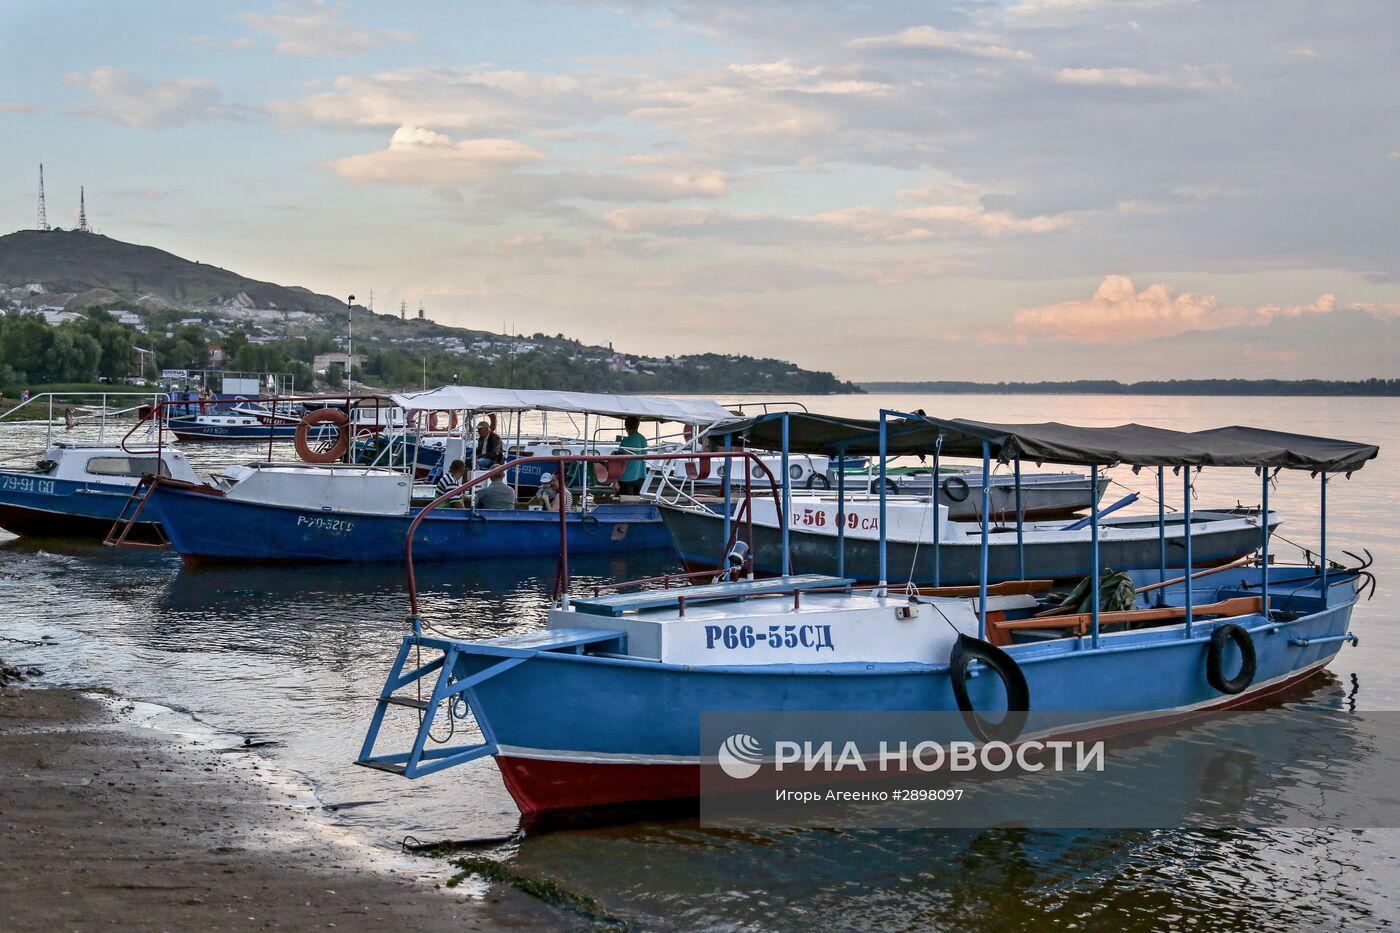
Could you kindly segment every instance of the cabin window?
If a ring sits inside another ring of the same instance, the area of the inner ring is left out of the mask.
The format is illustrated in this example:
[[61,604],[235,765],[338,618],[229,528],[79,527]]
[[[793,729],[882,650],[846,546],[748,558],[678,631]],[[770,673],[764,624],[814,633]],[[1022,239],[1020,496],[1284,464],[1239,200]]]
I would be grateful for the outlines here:
[[572,451],[568,448],[553,448],[550,454],[564,456],[571,455]]
[[136,477],[154,474],[159,464],[160,475],[167,477],[171,475],[168,465],[164,461],[150,457],[94,457],[88,461],[87,472],[96,475],[130,477]]

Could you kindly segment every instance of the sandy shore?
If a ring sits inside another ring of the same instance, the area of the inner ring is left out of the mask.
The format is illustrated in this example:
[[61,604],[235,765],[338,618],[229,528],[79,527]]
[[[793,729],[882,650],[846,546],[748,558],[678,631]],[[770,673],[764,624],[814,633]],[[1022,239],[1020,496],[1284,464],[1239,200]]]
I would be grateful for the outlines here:
[[476,899],[426,883],[408,867],[399,874],[371,866],[355,846],[327,844],[302,799],[295,804],[271,782],[248,781],[232,756],[130,725],[107,703],[72,690],[0,688],[0,927],[7,931],[91,930],[406,929],[436,931],[577,925],[571,918],[507,886]]

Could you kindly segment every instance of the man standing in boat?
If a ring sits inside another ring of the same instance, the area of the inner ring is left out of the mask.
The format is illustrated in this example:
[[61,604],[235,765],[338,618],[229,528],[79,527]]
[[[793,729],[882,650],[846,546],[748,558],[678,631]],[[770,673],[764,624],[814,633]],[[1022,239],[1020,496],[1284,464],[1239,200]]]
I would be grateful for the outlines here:
[[[618,453],[633,455],[642,455],[647,453],[648,446],[645,436],[639,432],[640,422],[636,416],[629,416],[623,421],[627,434],[620,440]],[[628,462],[618,481],[618,495],[639,495],[645,471],[645,462],[635,460]]]
[[477,425],[478,439],[475,453],[476,457],[476,467],[480,469],[486,469],[504,462],[503,444],[500,437],[493,429],[489,421],[483,420]]

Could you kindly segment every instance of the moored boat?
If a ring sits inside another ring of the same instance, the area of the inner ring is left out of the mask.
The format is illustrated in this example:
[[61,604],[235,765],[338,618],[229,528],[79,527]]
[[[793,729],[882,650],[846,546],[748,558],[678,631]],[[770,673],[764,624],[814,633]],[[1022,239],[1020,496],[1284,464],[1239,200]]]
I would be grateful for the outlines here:
[[[389,439],[382,468],[351,465],[249,464],[225,472],[216,489],[166,481],[152,482],[137,493],[142,513],[157,516],[175,549],[189,561],[399,561],[404,558],[406,533],[422,509],[413,502],[414,473],[410,449]],[[708,425],[730,414],[713,402],[634,396],[615,396],[450,386],[436,390],[392,396],[393,405],[404,411],[450,414],[450,426],[472,425],[477,414],[547,411],[586,416],[638,419]],[[473,494],[452,501],[461,507],[433,511],[422,529],[419,556],[426,561],[557,554],[561,520],[557,513],[518,507],[519,487],[513,488],[516,507],[484,507]],[[670,540],[654,504],[638,501],[598,502],[587,490],[597,476],[582,476],[565,517],[582,552],[601,553],[670,549]],[[534,481],[558,461],[547,447],[537,452],[517,444],[515,460],[467,472],[467,477],[501,476],[510,484],[533,468]],[[440,462],[477,459],[463,436],[448,436]],[[329,456],[348,447],[343,435]]]
[[[886,504],[886,579],[919,585],[968,585],[977,583],[981,572],[981,538],[978,524],[950,521],[947,507],[917,500],[890,498]],[[833,496],[794,494],[789,513],[790,564],[804,572],[849,576],[863,583],[880,581],[880,504],[865,496],[840,502]],[[988,549],[988,578],[991,583],[1017,579],[1071,579],[1091,572],[1092,533],[1085,523],[1058,521],[1024,522],[1019,540],[1011,526],[1002,522],[993,530]],[[1149,516],[1107,516],[1098,523],[1101,564],[1123,572],[1179,565],[1184,557],[1185,523],[1181,514],[1171,514],[1161,523]],[[689,570],[718,569],[734,528],[747,526],[742,503],[705,502],[693,498],[657,502],[678,553]],[[1262,516],[1255,510],[1194,511],[1192,517],[1193,558],[1197,567],[1225,564],[1258,549]],[[757,557],[755,571],[763,576],[781,575],[779,510],[771,500],[753,499],[752,546]],[[1283,522],[1273,511],[1267,519],[1271,531]],[[837,548],[838,522],[844,528],[845,548]]]
[[[1175,580],[1162,580],[1169,568],[1132,574],[1129,603],[1106,612],[1100,586],[1088,586],[1088,608],[1047,604],[1031,581],[1000,593],[982,571],[974,596],[856,587],[851,579],[804,573],[559,601],[542,632],[480,641],[426,637],[411,590],[412,624],[379,698],[357,763],[416,778],[487,756],[495,757],[508,790],[524,815],[695,798],[703,775],[723,768],[727,746],[702,742],[702,713],[925,711],[955,713],[975,741],[1016,741],[1023,713],[1059,712],[1072,732],[1118,729],[1249,703],[1305,680],[1325,667],[1346,641],[1361,574],[1335,569],[1326,558],[1325,498],[1328,478],[1357,470],[1378,452],[1369,445],[1238,428],[1196,434],[990,425],[901,417],[899,446],[914,453],[938,445],[980,449],[989,457],[1024,457],[1093,467],[1122,462],[1161,467],[1250,466],[1263,472],[1265,511],[1271,470],[1310,470],[1322,475],[1323,537],[1316,565],[1282,567],[1270,561],[1267,526],[1256,527],[1260,564],[1197,571],[1190,534],[1184,536],[1185,561]],[[399,705],[418,712],[418,730],[410,750],[384,753],[376,748],[385,717]],[[429,748],[425,740],[438,715],[476,718],[483,738],[479,743]],[[726,579],[748,570],[744,548],[735,548]],[[1096,515],[1090,579],[1100,579]],[[882,450],[891,439],[883,419],[877,433]],[[740,428],[761,434],[761,423]]]
[[[59,443],[49,446],[31,470],[0,470],[0,527],[17,535],[36,537],[103,537],[110,530],[143,477],[157,475],[197,486],[200,480],[184,454],[171,447],[80,446]],[[153,521],[137,522],[139,539],[148,540],[156,534]]]

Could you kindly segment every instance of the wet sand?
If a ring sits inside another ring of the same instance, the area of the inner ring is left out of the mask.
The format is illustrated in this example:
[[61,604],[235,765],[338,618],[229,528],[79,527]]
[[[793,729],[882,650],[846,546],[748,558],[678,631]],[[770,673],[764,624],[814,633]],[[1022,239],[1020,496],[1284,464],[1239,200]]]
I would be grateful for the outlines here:
[[372,867],[363,850],[326,841],[324,824],[316,824],[304,797],[294,799],[271,782],[250,781],[240,770],[261,767],[246,754],[228,755],[127,723],[116,709],[95,697],[70,690],[0,687],[0,928],[9,931],[91,930],[411,929],[432,931],[575,926],[577,921],[505,885],[478,899],[434,885],[407,866],[395,874],[385,866]]

